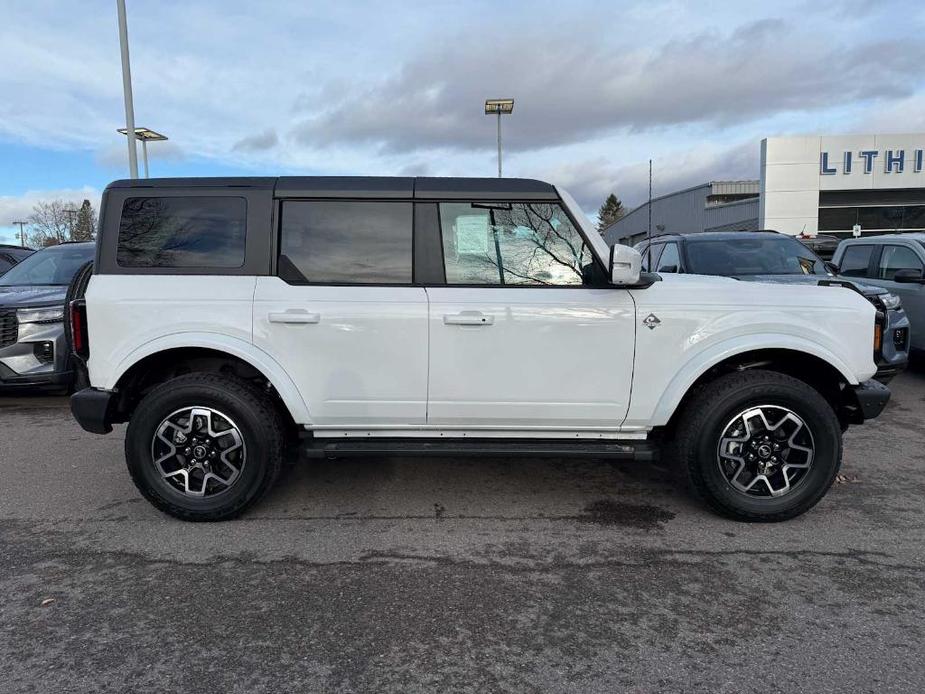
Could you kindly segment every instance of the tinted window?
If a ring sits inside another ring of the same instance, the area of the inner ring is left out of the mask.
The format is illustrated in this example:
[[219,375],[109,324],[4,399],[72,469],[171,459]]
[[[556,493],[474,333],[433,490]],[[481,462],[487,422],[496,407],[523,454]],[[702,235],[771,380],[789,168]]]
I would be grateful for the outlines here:
[[193,267],[234,268],[243,266],[245,254],[246,201],[243,197],[136,197],[126,199],[123,208],[118,241],[117,264],[124,267]]
[[288,281],[299,282],[341,284],[410,284],[412,280],[412,204],[403,202],[290,201],[282,203],[280,241],[279,276]]
[[891,245],[884,245],[882,249],[878,273],[878,279],[892,280],[897,270],[904,269],[915,269],[920,270],[923,268],[922,263],[913,250],[905,246]]
[[440,214],[447,284],[516,285],[545,285],[558,286],[581,285],[585,283],[586,270],[594,260],[591,252],[560,206],[554,203],[440,203]]
[[641,250],[642,259],[641,266],[641,271],[650,271],[650,259],[652,267],[657,267],[658,261],[664,245],[662,244],[651,244],[650,248],[651,252],[645,248]]
[[0,274],[2,274],[11,267],[15,264],[13,259],[11,257],[4,254],[0,254]]
[[870,257],[874,246],[868,245],[852,245],[847,246],[839,264],[839,274],[847,276],[851,276],[862,277],[867,276]]
[[925,205],[883,205],[879,206],[824,208],[819,209],[819,231],[849,231],[856,224],[867,230],[908,230],[925,228]]
[[691,273],[729,276],[742,275],[787,275],[826,274],[823,262],[807,248],[794,239],[783,236],[772,238],[755,238],[744,235],[740,238],[725,240],[700,240],[688,238],[686,248],[688,266],[685,270]]
[[680,268],[680,259],[677,243],[670,243],[665,245],[664,250],[659,258],[656,266],[659,272],[678,272]]
[[60,246],[52,247],[35,252],[8,270],[0,279],[0,286],[23,286],[68,285],[79,268],[88,261],[93,260],[95,253],[95,246],[74,246],[66,244]]

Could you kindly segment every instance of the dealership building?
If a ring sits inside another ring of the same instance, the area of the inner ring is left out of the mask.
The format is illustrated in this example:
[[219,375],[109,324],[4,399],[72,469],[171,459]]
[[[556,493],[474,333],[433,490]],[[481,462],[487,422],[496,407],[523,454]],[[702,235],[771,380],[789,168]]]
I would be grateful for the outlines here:
[[[858,233],[863,235],[925,230],[925,133],[912,134],[776,137],[762,140],[759,179],[742,181],[715,181],[654,198],[651,203],[651,234],[770,229],[793,235],[815,236],[820,233],[843,238]],[[604,230],[603,235],[609,244],[619,243],[633,245],[644,239],[650,228],[649,203],[644,203]]]

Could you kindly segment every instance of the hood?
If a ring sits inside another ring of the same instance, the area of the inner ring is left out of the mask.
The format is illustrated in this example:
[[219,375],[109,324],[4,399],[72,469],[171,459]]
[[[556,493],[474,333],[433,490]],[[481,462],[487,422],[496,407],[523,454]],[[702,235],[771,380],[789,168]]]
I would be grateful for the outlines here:
[[0,308],[18,308],[36,306],[63,305],[66,297],[67,286],[0,286]]
[[840,276],[804,275],[784,274],[782,275],[734,275],[734,279],[745,281],[787,284],[800,284],[817,285],[819,280],[832,279],[848,282],[857,288],[866,296],[875,296],[888,293],[884,288],[859,282],[854,278]]

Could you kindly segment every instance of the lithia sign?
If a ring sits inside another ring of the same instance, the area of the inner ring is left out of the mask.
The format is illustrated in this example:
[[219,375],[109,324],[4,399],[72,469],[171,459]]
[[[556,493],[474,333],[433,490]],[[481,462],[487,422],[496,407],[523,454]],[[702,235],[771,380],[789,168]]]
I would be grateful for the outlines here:
[[841,153],[831,153],[823,150],[820,154],[820,175],[852,174],[854,172],[862,172],[866,174],[872,174],[879,161],[885,174],[898,173],[903,173],[908,169],[915,173],[921,173],[923,169],[923,159],[925,159],[925,149],[887,149],[878,150],[845,151]]

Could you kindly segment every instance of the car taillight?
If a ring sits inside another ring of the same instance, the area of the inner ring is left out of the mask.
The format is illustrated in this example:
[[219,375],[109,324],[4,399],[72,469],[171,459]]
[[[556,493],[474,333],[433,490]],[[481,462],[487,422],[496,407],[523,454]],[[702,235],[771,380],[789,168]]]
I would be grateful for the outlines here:
[[87,339],[86,303],[82,300],[76,300],[71,302],[69,316],[70,320],[72,347],[74,353],[81,358],[86,360],[89,355],[89,347]]

